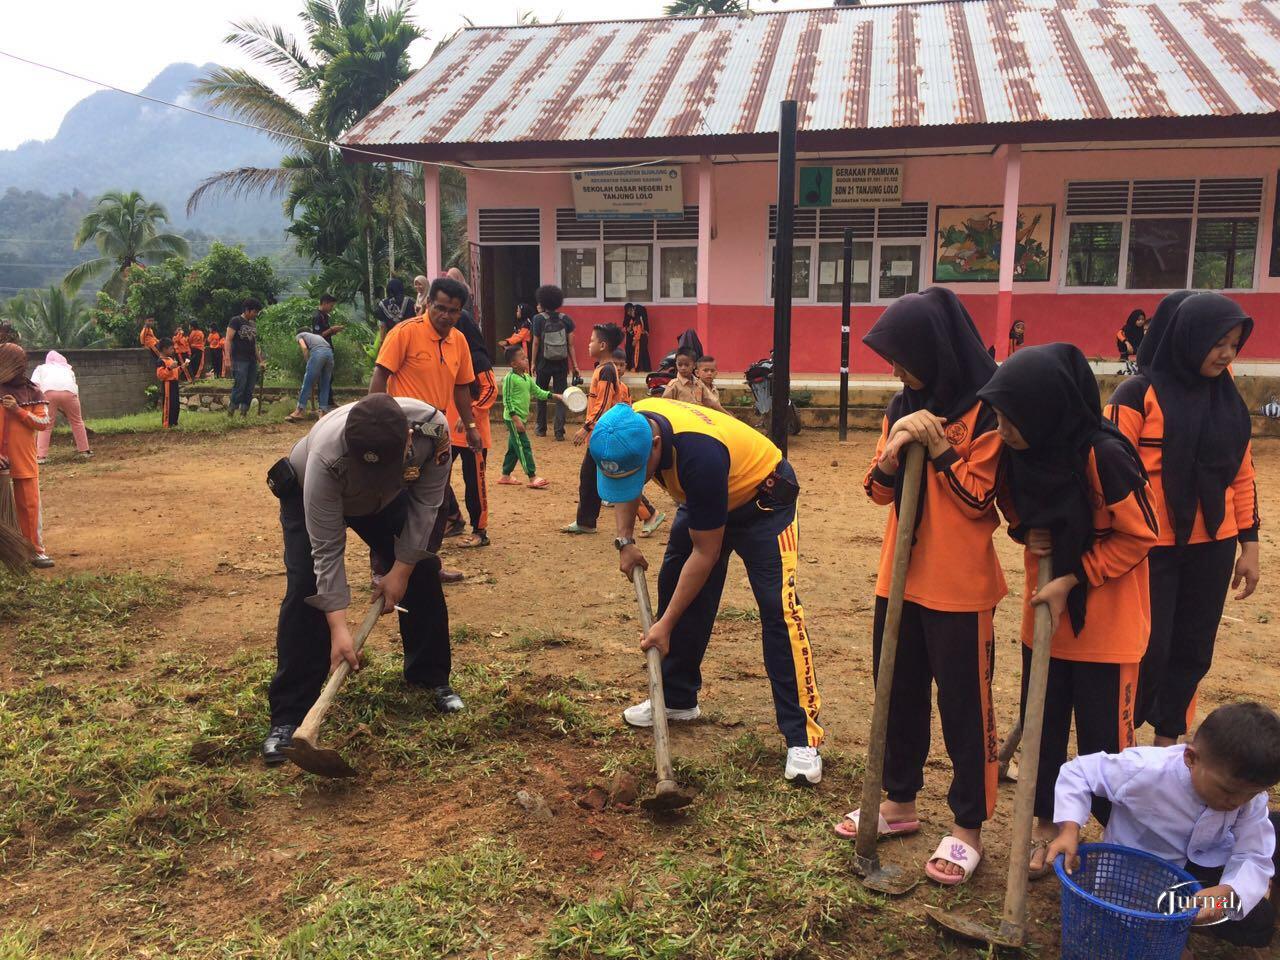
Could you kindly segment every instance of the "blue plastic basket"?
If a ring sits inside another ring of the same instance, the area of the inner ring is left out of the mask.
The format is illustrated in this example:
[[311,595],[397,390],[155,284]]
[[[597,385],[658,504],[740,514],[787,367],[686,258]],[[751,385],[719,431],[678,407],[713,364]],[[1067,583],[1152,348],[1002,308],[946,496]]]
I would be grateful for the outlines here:
[[1062,856],[1053,864],[1061,885],[1061,957],[1065,960],[1179,960],[1187,942],[1197,908],[1170,915],[1159,904],[1161,894],[1176,888],[1178,893],[1189,895],[1201,888],[1188,873],[1153,855],[1114,844],[1084,844],[1079,847],[1080,867],[1071,875],[1065,874]]

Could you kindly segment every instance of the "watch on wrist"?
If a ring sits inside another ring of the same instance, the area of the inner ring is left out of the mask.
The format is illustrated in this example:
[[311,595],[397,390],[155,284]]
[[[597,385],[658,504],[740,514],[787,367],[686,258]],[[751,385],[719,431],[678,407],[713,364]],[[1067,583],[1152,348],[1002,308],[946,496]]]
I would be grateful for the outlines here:
[[614,541],[615,548],[620,551],[628,546],[634,545],[636,542],[635,538],[627,537],[625,538],[616,538]]

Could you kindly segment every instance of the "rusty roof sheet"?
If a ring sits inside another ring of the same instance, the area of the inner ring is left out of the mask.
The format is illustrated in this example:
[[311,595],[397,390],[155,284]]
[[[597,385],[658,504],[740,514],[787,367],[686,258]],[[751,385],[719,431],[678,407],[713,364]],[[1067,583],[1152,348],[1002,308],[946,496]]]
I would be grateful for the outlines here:
[[564,143],[776,133],[778,100],[797,99],[802,132],[1008,123],[1276,114],[1280,108],[1280,0],[942,0],[929,2],[703,17],[467,28],[342,140],[359,145]]

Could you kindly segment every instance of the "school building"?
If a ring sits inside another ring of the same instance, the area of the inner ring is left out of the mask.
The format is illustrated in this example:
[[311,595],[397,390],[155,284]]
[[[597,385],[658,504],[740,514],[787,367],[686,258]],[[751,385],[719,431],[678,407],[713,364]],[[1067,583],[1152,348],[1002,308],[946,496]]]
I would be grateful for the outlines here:
[[[797,100],[799,133],[793,288],[793,370],[834,374],[839,364],[842,237],[847,226],[854,233],[852,370],[886,372],[859,337],[894,298],[937,283],[962,296],[985,338],[1003,355],[1012,320],[1026,321],[1028,343],[1069,340],[1091,355],[1116,356],[1115,333],[1135,307],[1151,312],[1163,294],[1184,287],[1221,290],[1238,299],[1258,321],[1246,360],[1280,357],[1280,196],[1280,0],[940,0],[739,15],[465,29],[342,141],[348,160],[369,160],[361,151],[465,167],[472,282],[488,337],[506,336],[517,303],[530,300],[539,282],[558,282],[579,325],[621,320],[626,301],[647,305],[655,363],[691,327],[725,370],[739,370],[768,353],[772,342],[772,277],[780,100]],[[425,166],[428,275],[440,270],[439,166]]]

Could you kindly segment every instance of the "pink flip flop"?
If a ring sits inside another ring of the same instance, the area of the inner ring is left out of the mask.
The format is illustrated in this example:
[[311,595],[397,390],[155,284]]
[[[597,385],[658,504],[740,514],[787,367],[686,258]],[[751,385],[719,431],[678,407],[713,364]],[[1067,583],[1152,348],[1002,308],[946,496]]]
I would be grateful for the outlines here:
[[[917,833],[920,828],[920,820],[908,820],[892,822],[887,821],[883,815],[878,815],[878,840],[911,835]],[[850,840],[856,840],[860,812],[860,808],[846,814],[844,819],[835,825],[834,832],[840,837]]]
[[529,488],[540,490],[545,489],[549,486],[549,481],[542,477],[538,477],[527,484]]
[[[948,835],[943,838],[935,851],[925,865],[924,870],[929,878],[944,886],[954,886],[967,882],[982,859],[981,852],[958,838]],[[933,860],[940,860],[960,867],[964,872],[959,876],[944,874],[933,865]]]

